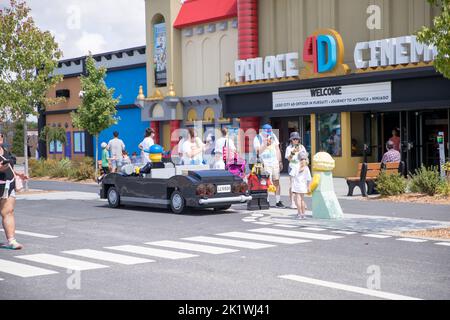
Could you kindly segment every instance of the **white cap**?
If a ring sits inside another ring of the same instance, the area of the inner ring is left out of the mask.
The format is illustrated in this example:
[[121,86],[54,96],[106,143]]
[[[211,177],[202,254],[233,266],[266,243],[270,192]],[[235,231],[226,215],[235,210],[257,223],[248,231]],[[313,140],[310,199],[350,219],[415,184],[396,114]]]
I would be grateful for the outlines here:
[[101,146],[102,148],[106,148],[107,147],[107,143],[103,142],[102,141]]

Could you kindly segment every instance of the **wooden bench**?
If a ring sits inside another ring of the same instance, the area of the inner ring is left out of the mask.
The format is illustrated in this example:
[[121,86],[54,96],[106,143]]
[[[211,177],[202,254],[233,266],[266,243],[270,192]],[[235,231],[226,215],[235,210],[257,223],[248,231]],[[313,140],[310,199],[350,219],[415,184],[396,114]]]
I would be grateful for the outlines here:
[[[402,162],[398,162],[384,163],[381,166],[381,170],[385,172],[387,175],[398,174],[404,174],[404,170],[405,164],[402,160]],[[368,194],[374,194],[376,191],[376,181],[378,177],[378,175],[372,178],[368,179],[367,178]]]
[[353,196],[353,192],[355,187],[359,187],[363,196],[367,196],[366,186],[365,179],[367,172],[367,164],[365,163],[360,163],[359,162],[358,167],[357,175],[353,177],[347,177],[346,180],[348,187],[348,192],[347,196]]

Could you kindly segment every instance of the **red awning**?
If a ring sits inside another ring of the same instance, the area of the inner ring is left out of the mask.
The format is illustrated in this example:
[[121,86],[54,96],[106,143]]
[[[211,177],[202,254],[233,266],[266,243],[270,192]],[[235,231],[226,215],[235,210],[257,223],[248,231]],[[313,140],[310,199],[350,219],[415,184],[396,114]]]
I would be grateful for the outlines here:
[[237,17],[237,0],[187,0],[182,6],[180,11],[174,23],[174,27],[179,29],[195,25]]

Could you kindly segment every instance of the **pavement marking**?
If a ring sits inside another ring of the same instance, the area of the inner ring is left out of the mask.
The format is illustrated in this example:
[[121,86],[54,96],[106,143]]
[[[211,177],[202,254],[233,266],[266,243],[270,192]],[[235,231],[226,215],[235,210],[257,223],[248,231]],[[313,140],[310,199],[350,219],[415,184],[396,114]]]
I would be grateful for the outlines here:
[[[37,233],[16,230],[15,233],[17,234],[34,237],[41,238],[49,239],[54,238],[58,238],[58,236],[49,235]],[[4,232],[3,228],[1,231]]]
[[437,242],[439,243],[434,243],[437,245],[450,246],[450,242]]
[[364,288],[353,286],[332,282],[315,279],[296,275],[281,275],[280,278],[291,280],[304,283],[336,289],[375,297],[392,300],[422,300],[422,299],[381,291]]
[[258,240],[278,243],[287,244],[296,244],[301,243],[310,242],[310,240],[297,239],[293,238],[264,235],[250,233],[238,232],[228,232],[226,233],[217,234],[217,235],[222,236],[230,237],[247,239],[254,240]]
[[273,224],[268,222],[264,222],[256,221],[258,222],[253,222],[254,224],[265,225],[271,225]]
[[216,244],[229,246],[250,249],[260,249],[274,247],[276,246],[271,244],[266,244],[255,242],[235,240],[218,238],[205,236],[199,236],[195,237],[183,238],[183,240],[185,240],[205,243]]
[[394,239],[399,241],[414,242],[419,243],[423,242],[427,242],[428,241],[424,239],[410,238],[396,238],[398,239]]
[[339,234],[349,235],[353,235],[357,233],[358,232],[349,231],[337,230],[335,231],[331,231],[331,232]]
[[317,231],[326,231],[327,229],[322,228],[310,227],[302,227],[302,230]]
[[365,234],[361,236],[365,237],[376,238],[382,239],[386,238],[390,238],[391,236],[386,235],[374,234]]
[[222,254],[236,252],[240,250],[238,250],[225,248],[198,244],[189,243],[176,241],[158,241],[154,242],[148,242],[145,244],[166,247],[170,248],[187,250],[200,252],[204,253],[215,254]]
[[300,226],[294,225],[292,225],[278,224],[273,225],[276,227],[291,228],[297,228]]
[[258,213],[255,213],[251,214],[251,216],[256,217],[262,217],[265,215],[263,214]]
[[106,249],[116,250],[131,253],[141,254],[143,255],[154,256],[169,259],[180,259],[196,257],[199,255],[196,255],[177,252],[159,249],[130,245],[121,245],[123,246],[106,247]]
[[50,254],[33,254],[35,255],[30,255],[16,256],[16,258],[22,259],[30,261],[54,266],[64,268],[70,270],[74,270],[81,271],[95,269],[107,268],[109,267],[104,265],[83,261],[74,259],[62,257]]
[[5,260],[0,259],[0,272],[6,273],[25,278],[39,276],[54,274],[57,274],[58,272],[41,268],[36,267],[23,264]]
[[113,253],[102,251],[87,249],[81,249],[79,250],[63,251],[63,253],[80,256],[82,257],[95,259],[107,261],[109,262],[113,262],[125,265],[132,265],[152,262],[156,261],[148,259],[129,256]]
[[295,237],[311,239],[320,240],[332,240],[342,238],[342,236],[327,235],[321,234],[309,233],[298,231],[285,230],[269,228],[262,228],[258,229],[252,229],[247,231],[254,232],[270,234],[286,236],[291,237]]

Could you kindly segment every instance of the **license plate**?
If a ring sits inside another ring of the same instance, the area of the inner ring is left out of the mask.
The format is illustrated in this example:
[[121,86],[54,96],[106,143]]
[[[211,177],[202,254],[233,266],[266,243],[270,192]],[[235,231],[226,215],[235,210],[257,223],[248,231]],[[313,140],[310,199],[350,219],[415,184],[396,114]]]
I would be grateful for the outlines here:
[[217,188],[217,193],[227,193],[231,192],[231,185],[218,185]]

